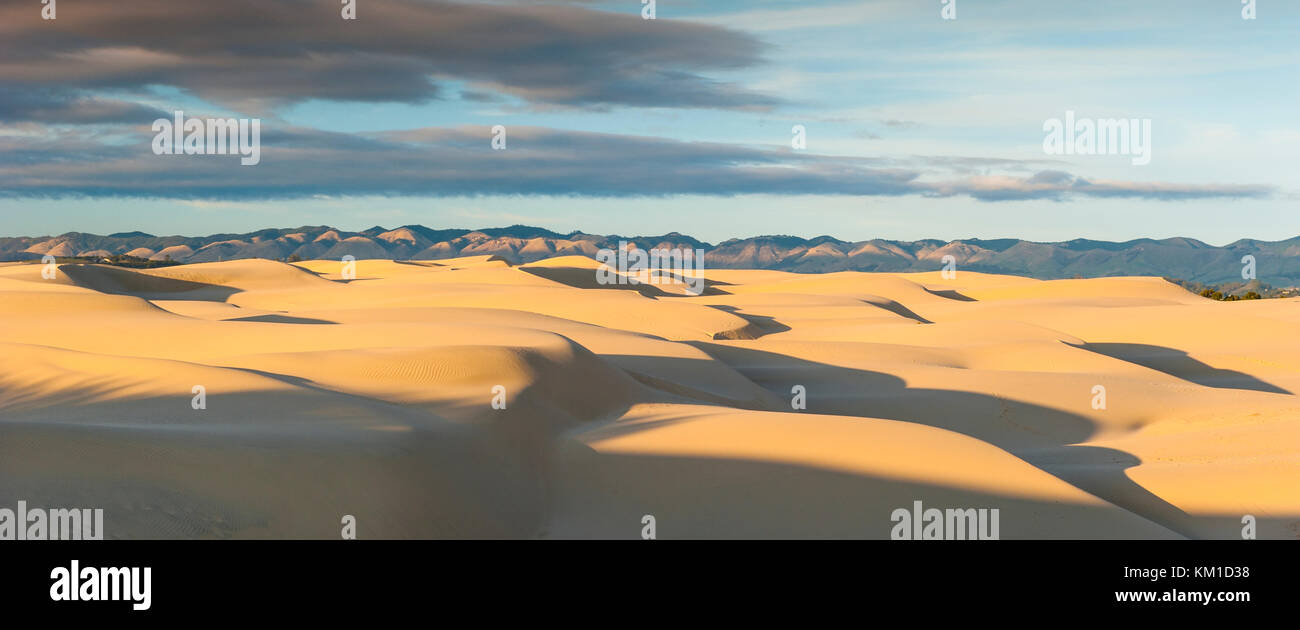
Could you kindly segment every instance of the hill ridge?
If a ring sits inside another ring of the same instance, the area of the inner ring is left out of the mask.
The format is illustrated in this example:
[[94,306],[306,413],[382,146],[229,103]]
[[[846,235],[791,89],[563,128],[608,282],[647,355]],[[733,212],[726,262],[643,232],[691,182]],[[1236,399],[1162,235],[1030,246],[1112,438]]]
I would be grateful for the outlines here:
[[705,250],[705,267],[766,269],[810,273],[845,271],[909,272],[939,270],[946,256],[953,256],[959,269],[1049,279],[1135,275],[1157,275],[1204,283],[1240,282],[1244,255],[1254,255],[1258,279],[1275,286],[1300,286],[1300,237],[1273,242],[1242,238],[1223,246],[1213,246],[1189,237],[1140,238],[1117,242],[1081,238],[1047,243],[1013,238],[918,239],[913,241],[882,239],[847,241],[826,234],[809,239],[790,235],[763,235],[729,239],[715,245],[676,231],[658,235],[627,236],[590,234],[577,230],[564,234],[549,229],[523,225],[474,229],[439,229],[413,224],[389,228],[377,225],[357,233],[323,225],[264,229],[243,233],[223,233],[204,236],[158,236],[141,231],[118,232],[104,236],[75,231],[53,236],[0,238],[0,261],[38,259],[47,254],[61,257],[125,255],[189,263],[251,258],[286,259],[390,258],[400,260],[434,260],[465,256],[494,255],[519,264],[556,256],[575,255],[592,257],[602,248],[616,248],[620,240],[644,248],[684,248]]

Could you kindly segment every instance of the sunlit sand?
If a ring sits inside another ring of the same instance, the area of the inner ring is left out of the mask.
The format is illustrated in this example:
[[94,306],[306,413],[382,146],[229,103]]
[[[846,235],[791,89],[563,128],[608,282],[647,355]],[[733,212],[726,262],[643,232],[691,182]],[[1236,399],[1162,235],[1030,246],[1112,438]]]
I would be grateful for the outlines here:
[[[1150,277],[1046,281],[971,273],[841,273],[806,275],[769,271],[710,270],[704,295],[595,283],[591,259],[565,256],[519,267],[485,256],[417,263],[363,260],[347,280],[339,262],[244,260],[141,270],[66,264],[48,281],[36,264],[0,265],[0,502],[103,508],[105,538],[338,538],[342,515],[355,515],[359,537],[639,538],[644,514],[655,516],[658,538],[890,538],[890,512],[922,500],[928,507],[999,508],[1001,538],[1239,538],[1244,514],[1257,518],[1259,538],[1300,538],[1300,299],[1215,302]],[[206,409],[192,409],[195,387],[203,387]],[[792,408],[799,389],[807,408]]]

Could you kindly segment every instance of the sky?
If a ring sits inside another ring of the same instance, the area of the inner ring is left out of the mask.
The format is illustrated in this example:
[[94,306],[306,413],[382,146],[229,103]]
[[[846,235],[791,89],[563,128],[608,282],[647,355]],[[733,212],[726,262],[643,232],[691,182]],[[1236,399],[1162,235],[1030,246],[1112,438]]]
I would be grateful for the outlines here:
[[[1014,237],[1040,241],[1187,236],[1218,245],[1244,238],[1279,240],[1300,235],[1300,122],[1300,3],[1289,0],[1108,1],[1104,0],[656,1],[652,20],[642,0],[447,2],[428,0],[355,0],[356,20],[343,19],[341,3],[324,0],[58,0],[51,20],[38,0],[0,0],[0,236],[126,232],[196,235],[325,224],[349,230],[417,224],[438,228],[476,228],[528,224],[564,232],[641,235],[681,232],[711,242],[764,234],[831,235],[844,240]],[[188,118],[258,119],[260,162],[243,166],[238,155],[155,154],[157,119],[173,120],[178,109]],[[1050,120],[1065,120],[1068,111],[1075,120],[1150,123],[1148,164],[1134,155],[1062,153],[1045,149]]]

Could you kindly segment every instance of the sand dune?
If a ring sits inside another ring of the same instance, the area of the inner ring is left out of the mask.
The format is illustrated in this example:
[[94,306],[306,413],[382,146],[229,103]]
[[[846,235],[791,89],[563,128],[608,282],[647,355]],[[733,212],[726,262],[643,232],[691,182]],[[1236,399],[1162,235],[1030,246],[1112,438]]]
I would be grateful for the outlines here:
[[[66,264],[49,280],[34,263],[0,266],[0,505],[103,507],[108,538],[236,537],[338,537],[342,515],[355,515],[360,537],[638,538],[644,514],[654,515],[659,538],[738,537],[889,538],[895,508],[998,508],[1001,538],[1240,538],[1242,515],[1256,516],[1260,538],[1300,538],[1300,299],[1226,303],[1203,299],[1155,277],[1046,281],[973,273],[838,273],[807,275],[762,270],[709,270],[706,294],[692,297],[672,286],[600,285],[591,259],[565,255],[517,267],[490,255],[428,262],[356,261],[354,275],[337,262],[244,260],[142,270]],[[204,388],[204,409],[194,409],[195,386]],[[1097,386],[1105,388],[1105,408],[1094,408]],[[806,409],[791,405],[800,390]]]

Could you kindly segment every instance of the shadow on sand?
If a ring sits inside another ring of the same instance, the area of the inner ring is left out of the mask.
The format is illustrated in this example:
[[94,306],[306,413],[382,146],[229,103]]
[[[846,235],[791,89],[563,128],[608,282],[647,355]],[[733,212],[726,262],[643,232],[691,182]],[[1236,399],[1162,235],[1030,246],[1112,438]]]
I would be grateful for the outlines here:
[[879,418],[922,424],[961,433],[1001,448],[1072,485],[1186,536],[1192,536],[1191,516],[1131,480],[1124,471],[1143,462],[1137,456],[1115,449],[1077,445],[1093,436],[1099,427],[1086,416],[998,396],[961,391],[908,387],[904,380],[889,374],[825,364],[771,352],[705,342],[689,342],[774,394],[785,399],[794,383],[807,387],[807,413]]
[[1192,358],[1185,351],[1161,346],[1125,343],[1086,343],[1068,345],[1152,369],[1189,382],[1211,388],[1248,390],[1291,395],[1292,392],[1242,372],[1216,368]]

